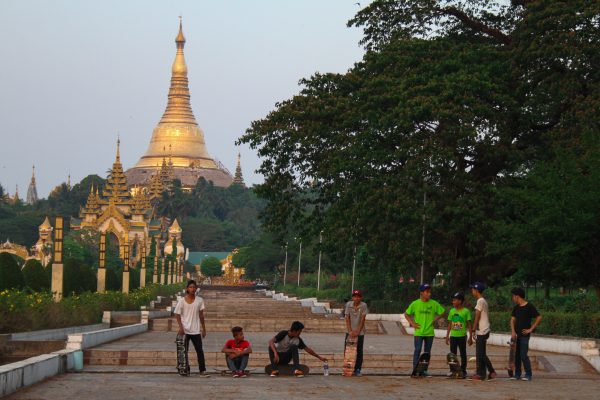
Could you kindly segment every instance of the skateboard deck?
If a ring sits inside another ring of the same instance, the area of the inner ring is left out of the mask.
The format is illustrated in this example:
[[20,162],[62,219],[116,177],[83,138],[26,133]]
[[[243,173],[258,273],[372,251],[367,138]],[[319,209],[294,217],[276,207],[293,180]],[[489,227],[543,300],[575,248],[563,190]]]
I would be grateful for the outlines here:
[[464,377],[463,374],[459,360],[456,354],[452,353],[448,353],[447,356],[447,360],[450,370],[451,375],[448,377],[455,379],[461,379]]
[[430,353],[422,353],[420,356],[417,364],[414,368],[411,374],[412,377],[423,377],[425,372],[427,371],[430,360]]
[[177,370],[179,375],[184,376],[190,376],[190,368],[189,364],[188,355],[186,351],[184,341],[185,335],[177,335],[175,342],[176,343],[177,357]]
[[[216,368],[215,371],[223,376],[229,376],[233,375],[233,372],[235,372],[228,369],[220,369]],[[251,374],[254,369],[247,369],[243,371],[248,377]]]
[[515,367],[515,361],[516,345],[516,341],[512,340],[512,337],[511,340],[507,343],[509,346],[509,353],[507,370],[509,377],[513,378]]
[[357,352],[357,338],[352,338],[348,337],[345,341],[344,356],[344,361],[342,373],[343,376],[352,376],[354,372],[356,360]]
[[[294,376],[294,366],[290,364],[284,364],[276,366],[278,371],[279,371],[281,377],[282,376]],[[300,364],[299,369],[305,374],[303,375],[308,375],[310,371],[309,367],[303,364]],[[270,375],[273,370],[271,364],[269,364],[265,366],[265,374]]]

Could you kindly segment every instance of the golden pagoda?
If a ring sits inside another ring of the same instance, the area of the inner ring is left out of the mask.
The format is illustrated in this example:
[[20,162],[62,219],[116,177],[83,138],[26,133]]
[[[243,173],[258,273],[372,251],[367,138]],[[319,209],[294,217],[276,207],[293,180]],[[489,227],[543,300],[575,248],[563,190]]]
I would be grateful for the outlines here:
[[233,179],[228,170],[210,156],[205,146],[204,133],[198,125],[194,116],[190,103],[190,93],[188,83],[188,70],[184,56],[185,39],[180,20],[179,31],[175,40],[176,44],[176,52],[175,59],[172,65],[172,74],[166,109],[159,123],[154,129],[148,149],[133,168],[126,171],[127,181],[130,187],[138,185],[149,187],[154,173],[159,169],[158,165],[165,166],[164,161],[169,157],[169,163],[166,167],[170,168],[174,178],[180,180],[184,189],[189,189],[195,186],[198,179],[202,177],[218,186],[225,187],[231,185]]

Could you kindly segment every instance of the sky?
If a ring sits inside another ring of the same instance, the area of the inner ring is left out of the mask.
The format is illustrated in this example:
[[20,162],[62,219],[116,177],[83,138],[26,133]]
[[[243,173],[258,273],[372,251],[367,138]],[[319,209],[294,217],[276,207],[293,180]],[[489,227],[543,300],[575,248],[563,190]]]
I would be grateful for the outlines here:
[[147,149],[153,130],[163,113],[166,103],[179,20],[181,14],[186,41],[185,50],[192,105],[197,122],[204,131],[208,152],[231,170],[235,170],[237,151],[241,152],[243,173],[247,184],[262,183],[262,177],[255,173],[261,161],[250,147],[235,148],[235,142],[255,120],[263,118],[275,107],[275,103],[290,98],[299,91],[298,81],[317,72],[346,72],[365,53],[358,43],[362,36],[360,29],[346,27],[346,22],[371,1],[343,0],[198,0],[184,1],[132,0],[66,1],[0,0],[0,184],[12,194],[18,184],[20,197],[24,199],[31,176],[31,168],[35,163],[38,195],[44,197],[70,174],[73,185],[89,174],[104,176],[114,161],[117,137],[121,138],[121,159],[125,169],[132,167]]

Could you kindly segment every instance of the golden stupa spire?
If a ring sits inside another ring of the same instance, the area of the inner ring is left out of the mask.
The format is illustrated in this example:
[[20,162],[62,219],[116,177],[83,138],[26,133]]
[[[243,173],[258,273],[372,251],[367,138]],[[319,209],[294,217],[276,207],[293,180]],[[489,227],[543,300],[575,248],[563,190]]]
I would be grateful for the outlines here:
[[127,188],[127,183],[120,160],[120,139],[118,139],[117,144],[116,157],[104,188],[103,192],[103,196],[109,199],[113,199],[116,204],[128,203],[131,197]]
[[186,42],[183,31],[181,18],[178,33],[175,39],[176,47],[176,52],[171,71],[171,81],[166,108],[160,121],[153,132],[151,141],[147,151],[138,162],[134,168],[145,168],[154,169],[156,163],[161,161],[165,154],[167,146],[169,147],[170,155],[174,168],[187,168],[193,165],[201,168],[218,169],[217,165],[208,153],[205,146],[204,134],[198,126],[190,104],[190,94],[188,82],[188,70],[184,55],[184,47]]
[[233,180],[233,184],[235,184],[240,185],[245,187],[245,183],[244,183],[242,171],[241,166],[241,154],[238,152],[236,169],[235,174]]

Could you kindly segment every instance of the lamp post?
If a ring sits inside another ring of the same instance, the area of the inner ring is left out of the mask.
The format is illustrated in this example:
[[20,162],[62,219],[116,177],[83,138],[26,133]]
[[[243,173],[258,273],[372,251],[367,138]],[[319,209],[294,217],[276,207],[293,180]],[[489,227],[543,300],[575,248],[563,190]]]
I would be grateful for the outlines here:
[[353,262],[352,275],[352,279],[351,292],[355,291],[354,290],[355,276],[356,258],[356,245],[354,248]]
[[318,267],[317,287],[317,291],[320,291],[320,284],[321,268],[321,264],[322,252],[321,248],[322,242],[322,235],[323,231],[321,229],[319,237],[319,248]]
[[287,272],[288,251],[288,244],[286,241],[285,249],[285,253],[284,270],[283,284],[285,287],[286,282]]
[[299,251],[298,266],[298,270],[297,285],[299,288],[300,284],[301,266],[302,248],[302,242],[300,239],[299,246]]
[[425,244],[425,224],[426,218],[425,214],[426,200],[426,193],[424,190],[423,197],[423,204],[422,225],[422,238],[421,257],[422,255],[421,265],[420,280],[420,284],[423,284],[424,280],[423,276],[424,274],[424,266]]

